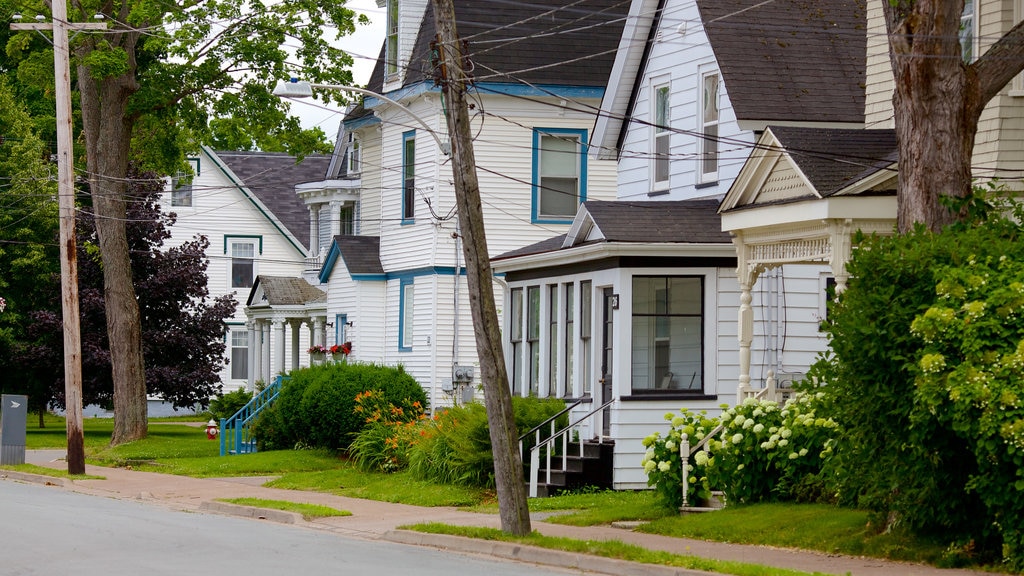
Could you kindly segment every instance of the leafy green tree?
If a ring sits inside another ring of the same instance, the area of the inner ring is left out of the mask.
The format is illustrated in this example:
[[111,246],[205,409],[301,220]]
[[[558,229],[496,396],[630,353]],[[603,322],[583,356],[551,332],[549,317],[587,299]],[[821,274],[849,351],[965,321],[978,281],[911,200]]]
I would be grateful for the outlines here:
[[26,109],[15,98],[4,78],[0,76],[0,272],[0,295],[7,304],[0,313],[0,371],[6,374],[18,374],[18,378],[0,378],[0,387],[4,392],[28,394],[32,410],[40,411],[40,422],[50,396],[53,380],[23,360],[33,352],[32,338],[28,331],[31,311],[44,307],[54,299],[52,278],[59,273],[58,247],[56,243],[58,222],[55,181],[51,178],[54,167],[48,160],[48,147],[37,135],[31,118]]
[[[289,68],[298,67],[312,81],[351,84],[351,56],[331,45],[323,30],[334,28],[339,36],[351,32],[360,18],[342,2],[326,0],[291,0],[244,2],[237,0],[71,0],[68,11],[71,21],[81,21],[101,13],[110,26],[104,33],[80,33],[72,40],[72,56],[86,149],[86,171],[95,212],[97,238],[104,272],[104,295],[114,386],[115,428],[112,441],[115,445],[146,436],[146,391],[140,316],[124,222],[127,209],[129,162],[135,153],[142,167],[172,174],[183,162],[184,152],[201,142],[223,142],[237,148],[283,149],[300,155],[311,148],[324,149],[322,131],[312,138],[285,114],[286,106],[267,92],[274,80],[287,78]],[[46,80],[41,71],[47,55],[34,51],[35,33],[13,34],[7,42],[7,53],[27,79]],[[19,3],[22,13],[32,14],[33,0]],[[36,4],[36,13],[47,13],[42,3]]]
[[[174,215],[161,212],[158,202],[164,183],[153,173],[132,174],[127,229],[134,280],[139,294],[147,390],[180,407],[204,406],[220,389],[219,371],[223,368],[225,319],[233,315],[236,303],[231,295],[211,298],[208,291],[206,270],[208,263],[205,252],[209,242],[203,236],[176,247],[163,250],[162,243],[169,235],[168,227],[173,224]],[[113,399],[110,342],[106,328],[104,277],[95,239],[95,217],[84,208],[78,226],[78,252],[82,351],[83,401],[108,406]],[[62,382],[53,395],[55,405],[63,405],[63,374],[60,368],[63,348],[61,315],[44,309],[33,315],[34,351],[29,357],[38,370],[51,370],[51,379]]]

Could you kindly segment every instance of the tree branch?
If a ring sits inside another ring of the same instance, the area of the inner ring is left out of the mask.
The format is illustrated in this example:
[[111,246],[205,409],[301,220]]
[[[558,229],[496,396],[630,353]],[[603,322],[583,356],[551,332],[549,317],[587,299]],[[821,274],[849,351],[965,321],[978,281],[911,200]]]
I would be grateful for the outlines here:
[[981,107],[997,94],[1018,74],[1024,69],[1024,21],[1018,23],[985,52],[986,53],[970,66],[977,75]]

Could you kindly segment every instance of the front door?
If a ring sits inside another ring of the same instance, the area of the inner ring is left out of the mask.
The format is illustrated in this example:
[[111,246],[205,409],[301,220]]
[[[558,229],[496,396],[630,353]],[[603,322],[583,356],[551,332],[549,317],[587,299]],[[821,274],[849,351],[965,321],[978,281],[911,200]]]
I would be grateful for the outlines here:
[[[601,359],[601,402],[605,403],[612,398],[613,350],[614,341],[613,332],[614,310],[614,300],[618,299],[613,294],[612,288],[604,288],[602,292],[601,343],[602,354]],[[610,436],[610,407],[604,409],[602,416],[602,436]]]

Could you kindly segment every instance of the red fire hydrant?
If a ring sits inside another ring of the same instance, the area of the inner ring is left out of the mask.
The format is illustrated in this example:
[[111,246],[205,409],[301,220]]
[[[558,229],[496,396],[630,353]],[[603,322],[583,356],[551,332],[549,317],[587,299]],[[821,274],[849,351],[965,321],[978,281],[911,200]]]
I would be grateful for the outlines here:
[[206,430],[207,439],[212,440],[216,439],[219,433],[219,425],[213,418],[207,423]]

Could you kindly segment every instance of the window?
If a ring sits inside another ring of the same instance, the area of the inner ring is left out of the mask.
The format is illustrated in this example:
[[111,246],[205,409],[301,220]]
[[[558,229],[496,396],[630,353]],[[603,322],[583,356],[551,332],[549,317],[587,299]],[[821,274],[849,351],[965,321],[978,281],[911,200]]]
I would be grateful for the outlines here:
[[249,335],[248,330],[239,329],[230,331],[230,355],[231,379],[236,380],[247,380],[249,375],[248,360]]
[[574,296],[574,283],[567,283],[565,286],[565,301],[564,305],[565,327],[565,360],[564,379],[565,385],[564,392],[564,396],[571,396],[575,394],[574,387],[574,315],[575,311]]
[[549,302],[548,317],[548,381],[547,396],[555,396],[557,392],[558,368],[558,347],[559,342],[558,333],[558,327],[559,319],[558,308],[559,288],[557,284],[548,285],[548,298]]
[[171,207],[192,207],[192,183],[187,184],[178,184],[172,189],[171,198]]
[[403,224],[412,222],[415,214],[415,201],[416,197],[415,182],[415,131],[410,131],[403,134],[402,169],[402,218]]
[[341,344],[347,341],[347,315],[341,314],[336,314],[334,325],[335,329],[335,335],[334,344]]
[[586,142],[586,130],[564,129],[536,129],[534,133],[534,171],[533,218],[534,222],[547,222],[571,220],[575,216],[578,206],[585,198],[586,155],[584,149]]
[[231,288],[252,288],[256,274],[256,243],[252,240],[234,240],[230,242],[230,262]]
[[583,371],[581,376],[583,380],[583,393],[587,395],[591,394],[592,358],[592,340],[591,336],[592,326],[592,283],[588,280],[580,283],[580,340]]
[[970,63],[976,59],[976,16],[975,11],[976,9],[974,0],[965,0],[964,8],[961,15],[959,33],[962,55],[964,61]]
[[653,160],[652,191],[668,190],[669,184],[670,120],[670,86],[666,84],[653,86],[653,131],[652,154]]
[[349,133],[348,161],[347,166],[347,174],[352,175],[359,174],[361,170],[361,140],[352,133]]
[[717,181],[718,175],[719,99],[719,77],[717,71],[703,74],[701,78],[700,121],[699,131],[702,137],[698,140],[700,149],[698,179],[699,183],[708,183]]
[[513,395],[522,396],[523,384],[523,291],[520,287],[511,291],[510,321],[509,319],[512,359],[512,385]]
[[411,351],[413,341],[414,301],[414,287],[413,280],[400,280],[400,309],[398,346],[400,351]]
[[399,0],[387,0],[386,44],[385,63],[386,74],[390,75],[398,73],[399,45]]
[[703,277],[693,276],[651,277],[637,276],[633,278],[632,333],[632,393],[644,393],[670,391],[703,392]]
[[534,396],[538,395],[539,389],[540,345],[540,286],[532,286],[527,288],[527,346],[530,365],[528,379],[529,393]]
[[355,209],[353,205],[350,204],[340,207],[340,213],[339,217],[340,227],[339,234],[344,235],[351,235],[355,234]]

